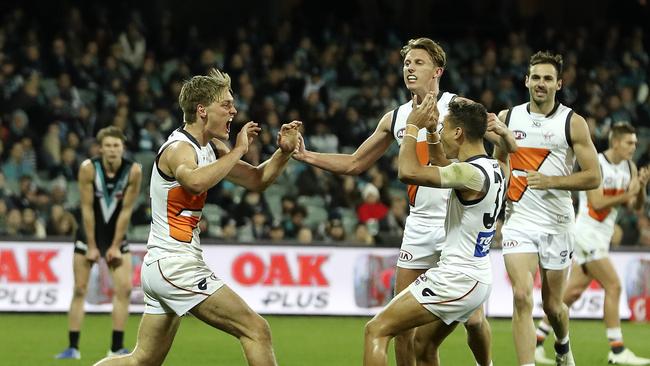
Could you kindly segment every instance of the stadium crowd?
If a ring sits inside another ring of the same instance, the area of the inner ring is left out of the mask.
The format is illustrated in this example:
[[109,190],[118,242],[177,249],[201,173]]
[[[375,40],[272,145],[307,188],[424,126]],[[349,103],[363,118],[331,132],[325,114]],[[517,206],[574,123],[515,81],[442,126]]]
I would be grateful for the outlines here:
[[[217,66],[231,75],[238,113],[231,129],[235,131],[252,119],[262,126],[262,133],[244,158],[253,165],[268,158],[276,149],[275,137],[282,122],[303,120],[306,148],[320,152],[352,152],[376,128],[377,118],[410,98],[402,80],[402,60],[398,50],[408,37],[390,29],[374,36],[357,31],[358,25],[341,19],[315,31],[298,30],[289,19],[270,26],[250,15],[242,25],[222,33],[204,34],[194,26],[179,27],[169,11],[155,19],[135,10],[117,19],[114,9],[98,6],[92,14],[68,5],[57,29],[39,27],[39,20],[19,6],[3,13],[0,30],[0,236],[42,238],[49,236],[72,236],[80,221],[77,175],[80,161],[99,152],[94,137],[98,129],[113,124],[126,134],[129,156],[144,166],[143,188],[128,236],[145,240],[150,218],[148,182],[157,149],[183,121],[177,98],[183,80]],[[640,142],[636,157],[638,167],[650,164],[650,96],[648,80],[650,61],[648,34],[640,27],[607,26],[595,29],[577,27],[558,31],[550,27],[542,31],[511,30],[495,35],[468,31],[455,37],[437,39],[436,34],[421,34],[441,41],[449,61],[440,87],[483,103],[493,113],[523,102],[528,96],[523,80],[532,51],[548,49],[564,55],[563,86],[558,99],[585,117],[599,152],[606,148],[609,129],[616,122],[627,121],[635,125]],[[361,177],[337,176],[293,161],[275,185],[263,193],[245,191],[225,181],[209,192],[205,213],[200,225],[206,238],[240,242],[263,241],[310,243],[315,241],[398,246],[408,209],[404,187],[397,179],[397,145]],[[622,210],[614,244],[650,246],[650,204],[640,211]]]

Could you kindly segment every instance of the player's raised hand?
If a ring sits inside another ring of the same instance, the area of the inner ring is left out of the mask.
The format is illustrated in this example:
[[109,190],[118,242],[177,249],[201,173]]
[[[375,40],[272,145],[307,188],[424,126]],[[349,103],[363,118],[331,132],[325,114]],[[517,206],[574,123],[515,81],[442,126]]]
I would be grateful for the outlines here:
[[298,137],[298,142],[295,150],[292,156],[295,159],[299,161],[305,161],[308,151],[306,150],[304,138],[299,132]]
[[237,136],[235,147],[242,149],[244,154],[248,151],[248,147],[252,142],[254,138],[258,135],[261,130],[257,123],[252,121],[245,124],[240,131]]
[[290,123],[282,125],[280,130],[277,135],[277,144],[282,151],[288,153],[295,151],[298,147],[298,140],[299,130],[302,125],[302,121],[293,121]]
[[645,187],[650,179],[650,168],[647,166],[640,168],[638,174],[638,178],[643,187]]
[[501,121],[495,113],[487,113],[487,127],[486,132],[493,132],[500,136],[502,136],[507,133],[508,133],[508,129],[505,124]]
[[439,113],[437,107],[437,95],[433,92],[426,95],[422,103],[418,107],[416,103],[418,97],[414,95],[413,102],[414,107],[408,117],[406,123],[415,125],[419,128],[435,128],[437,125]]

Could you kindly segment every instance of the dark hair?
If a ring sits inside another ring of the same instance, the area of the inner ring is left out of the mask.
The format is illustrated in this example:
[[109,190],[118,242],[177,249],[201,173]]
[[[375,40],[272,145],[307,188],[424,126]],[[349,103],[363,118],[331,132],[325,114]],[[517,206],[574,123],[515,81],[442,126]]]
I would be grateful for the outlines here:
[[531,56],[529,64],[528,73],[530,73],[530,67],[539,64],[551,64],[556,69],[557,75],[557,79],[561,79],[563,70],[563,57],[559,54],[553,54],[549,51],[540,51]]
[[485,108],[482,104],[465,100],[456,100],[449,103],[449,119],[451,120],[454,127],[461,127],[469,140],[475,141],[481,139],[485,133],[487,128],[487,112]]

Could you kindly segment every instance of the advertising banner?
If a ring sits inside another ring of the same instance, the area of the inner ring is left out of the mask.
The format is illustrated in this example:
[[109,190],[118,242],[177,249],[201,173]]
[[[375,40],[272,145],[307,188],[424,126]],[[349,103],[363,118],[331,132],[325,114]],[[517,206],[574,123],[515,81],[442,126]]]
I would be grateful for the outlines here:
[[[370,315],[377,313],[392,297],[398,250],[388,248],[245,245],[204,245],[204,259],[217,276],[241,296],[254,310],[263,314]],[[73,247],[71,243],[23,242],[0,242],[0,311],[25,312],[64,312],[68,310],[74,287],[72,267]],[[610,256],[622,282],[620,313],[622,319],[650,320],[650,253],[631,253],[615,252]],[[500,251],[491,250],[494,278],[491,295],[486,305],[487,315],[493,317],[511,317],[513,308],[511,288]],[[86,310],[90,312],[107,312],[111,310],[112,285],[107,266],[102,262],[92,268],[86,299]],[[571,307],[572,318],[602,318],[604,291],[594,281],[582,297]],[[140,284],[140,270],[146,250],[143,244],[131,244],[133,268],[133,287],[130,310],[138,314],[144,310],[142,290]],[[534,316],[542,316],[541,284],[538,273],[534,290]]]

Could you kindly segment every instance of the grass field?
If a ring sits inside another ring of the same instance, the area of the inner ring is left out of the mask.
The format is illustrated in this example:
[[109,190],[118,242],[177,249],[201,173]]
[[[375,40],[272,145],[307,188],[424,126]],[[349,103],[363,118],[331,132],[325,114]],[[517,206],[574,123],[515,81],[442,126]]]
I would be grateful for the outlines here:
[[[110,317],[106,315],[88,315],[82,331],[80,345],[82,356],[80,361],[54,360],[53,356],[67,346],[66,316],[62,314],[43,315],[35,314],[6,314],[0,314],[0,364],[5,366],[90,365],[103,356],[109,347],[110,337]],[[280,365],[313,366],[361,365],[362,357],[363,327],[367,319],[359,317],[302,317],[268,316],[273,333],[275,350]],[[245,365],[237,340],[211,328],[192,317],[187,317],[183,321],[164,365],[194,366],[207,365]],[[571,337],[577,365],[607,365],[607,344],[604,334],[604,324],[599,321],[576,321],[571,322]],[[492,319],[494,365],[516,365],[509,319]],[[474,365],[472,356],[465,342],[464,330],[460,326],[444,343],[441,352],[441,360],[444,365]],[[641,355],[650,356],[650,325],[625,322],[623,328],[626,345]],[[134,346],[139,316],[133,315],[130,319],[125,341],[128,348]],[[551,352],[551,342],[547,342],[547,351]]]

